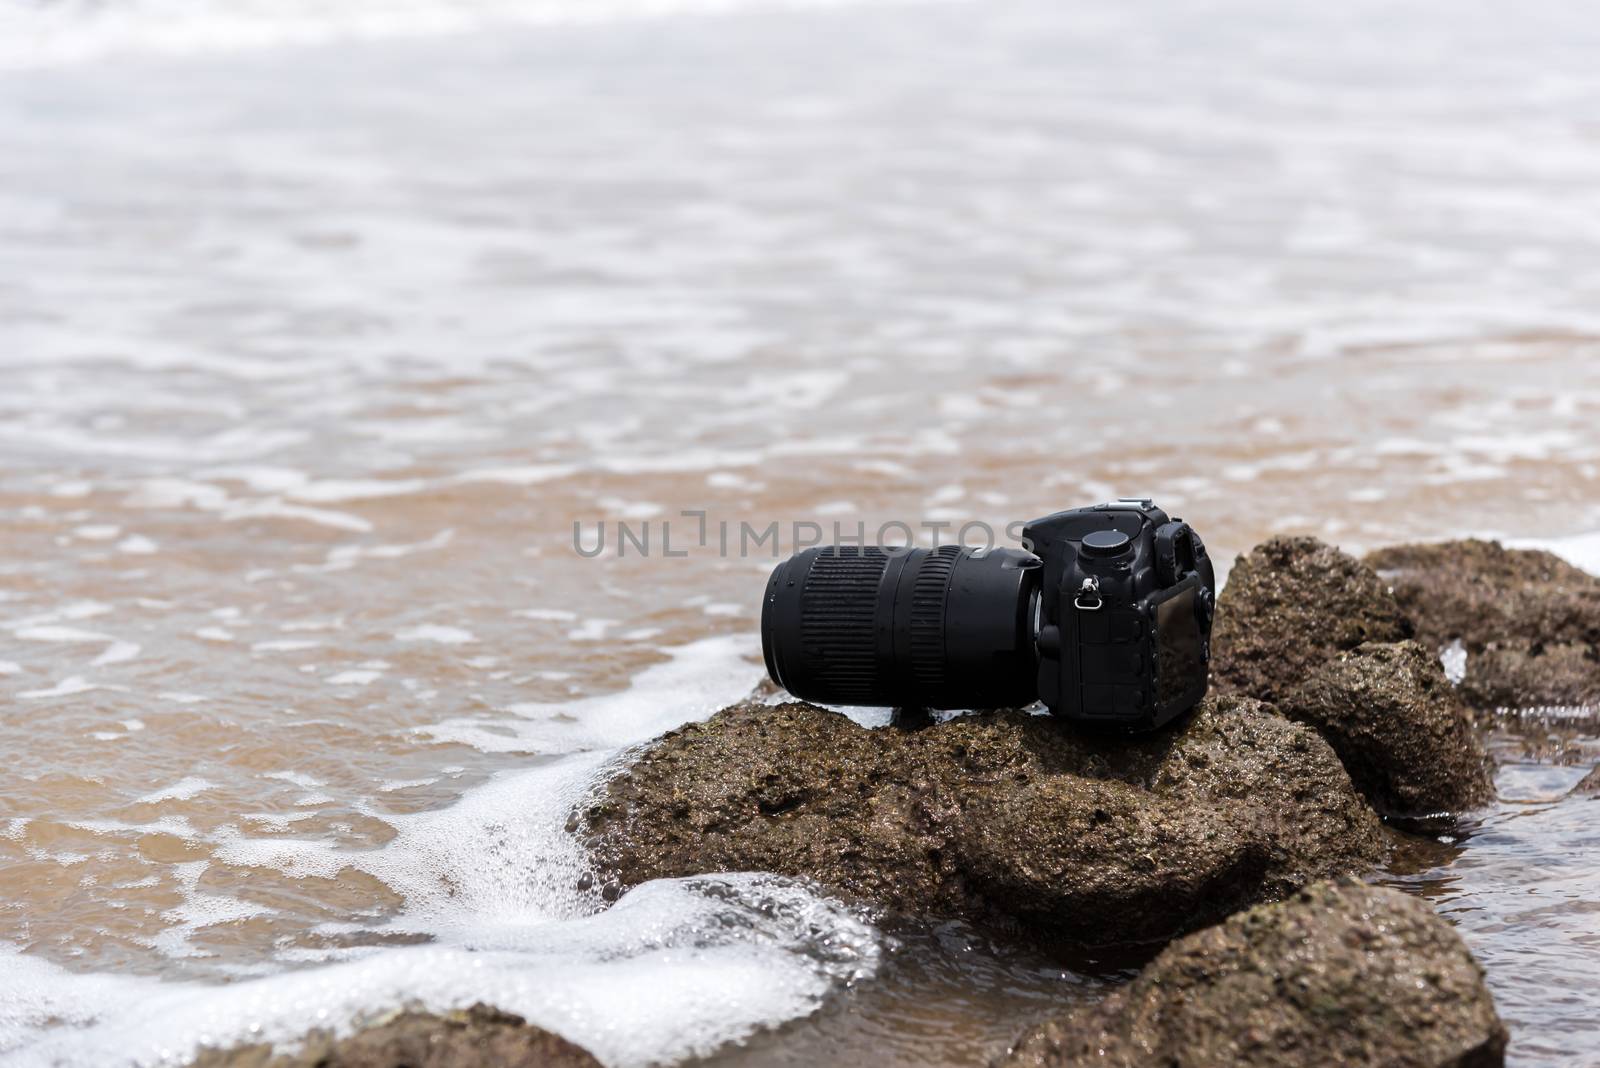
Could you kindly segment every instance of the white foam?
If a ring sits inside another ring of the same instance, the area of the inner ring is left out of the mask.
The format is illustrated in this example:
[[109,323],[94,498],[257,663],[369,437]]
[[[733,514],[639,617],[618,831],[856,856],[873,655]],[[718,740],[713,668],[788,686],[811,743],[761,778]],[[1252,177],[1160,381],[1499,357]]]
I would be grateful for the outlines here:
[[326,682],[332,685],[341,686],[364,686],[378,679],[383,673],[379,670],[346,670],[327,677]]
[[477,640],[471,631],[456,627],[432,624],[424,624],[395,633],[396,639],[401,641],[418,642],[424,641],[450,645],[471,643]]
[[168,814],[151,821],[139,823],[105,819],[70,821],[67,826],[103,835],[118,836],[155,834],[166,834],[192,841],[198,839],[198,833],[191,823],[183,816]]
[[70,627],[54,625],[24,627],[14,631],[14,636],[20,640],[69,643],[88,642],[110,642],[115,640],[109,635]]
[[767,455],[760,450],[722,450],[703,448],[690,448],[663,454],[608,457],[598,462],[598,466],[606,471],[617,474],[666,474],[711,471],[727,467],[749,467],[759,465]]
[[762,677],[762,668],[744,657],[757,651],[753,639],[745,635],[712,638],[664,650],[672,659],[639,672],[627,690],[573,701],[516,703],[503,709],[517,718],[458,718],[415,730],[421,736],[467,744],[488,752],[566,753],[630,745],[650,739],[685,722],[701,719],[747,694]]
[[788,881],[766,876],[736,874],[657,882],[640,887],[603,913],[565,922],[537,920],[485,925],[433,946],[383,949],[324,967],[220,986],[72,974],[38,959],[8,954],[0,981],[0,1049],[17,1068],[64,1064],[179,1064],[203,1047],[265,1041],[291,1042],[316,1025],[347,1033],[354,1023],[408,1004],[446,1011],[484,1000],[576,1041],[616,1068],[674,1061],[705,1054],[758,1028],[814,1010],[831,989],[876,971],[879,952],[873,929],[841,908]]
[[533,485],[565,477],[577,470],[570,464],[543,464],[512,467],[482,468],[469,469],[456,476],[456,480],[462,482],[485,482],[521,486]]
[[[0,946],[0,961],[4,961],[4,973],[0,977],[0,989],[5,994],[0,999],[0,1054],[14,1053],[20,1046],[48,1027],[80,1027],[93,1023],[104,1005],[126,1001],[143,986],[140,982],[107,975],[74,975],[39,958],[23,955],[10,946]],[[41,1057],[36,1063],[51,1064],[50,1060]]]
[[279,625],[279,630],[286,632],[299,632],[333,630],[343,629],[343,622],[339,619],[331,620],[303,620],[288,622]]
[[1468,666],[1468,651],[1460,639],[1456,638],[1448,645],[1440,650],[1439,658],[1447,680],[1453,685],[1460,685],[1465,679]]
[[91,662],[91,666],[102,666],[126,662],[136,658],[141,649],[139,644],[131,642],[117,640],[112,642],[102,653]]
[[577,843],[564,829],[570,810],[581,801],[607,753],[585,753],[533,771],[503,775],[472,791],[448,809],[384,816],[397,833],[383,849],[364,853],[348,851],[327,840],[259,839],[225,835],[214,855],[224,863],[273,869],[297,877],[331,877],[350,867],[375,876],[406,897],[406,914],[397,922],[401,929],[435,933],[511,918],[569,918],[589,913],[600,905],[596,892],[577,889],[588,863]]
[[253,492],[279,493],[305,485],[310,479],[309,475],[297,469],[268,465],[228,465],[205,470],[199,473],[207,477],[244,482]]
[[428,551],[446,546],[453,540],[454,532],[453,528],[447,528],[423,541],[415,543],[371,546],[364,551],[365,555],[380,559],[392,559],[408,556],[420,552]]
[[714,471],[706,476],[706,484],[714,488],[749,491],[754,492],[765,488],[765,484],[757,481],[751,480],[733,472]]
[[569,610],[559,609],[534,608],[530,609],[515,610],[512,614],[519,617],[543,621],[554,621],[561,622],[574,621],[578,618],[576,613]]
[[373,528],[371,523],[364,519],[347,513],[298,505],[287,504],[276,498],[236,502],[222,512],[222,519],[229,521],[259,518],[278,518],[303,521],[330,528],[361,533],[370,532]]
[[271,912],[268,908],[232,897],[204,892],[199,889],[199,881],[210,865],[210,861],[200,860],[172,865],[171,869],[183,895],[180,903],[161,915],[169,925],[148,941],[151,946],[168,957],[196,956],[199,952],[191,944],[192,936],[202,928],[245,920]]
[[1503,542],[1508,548],[1543,549],[1551,552],[1577,567],[1600,576],[1600,532],[1579,535],[1551,538],[1523,538],[1507,539]]
[[108,7],[79,4],[0,6],[0,70],[49,67],[123,55],[146,54],[177,57],[365,38],[423,37],[513,25],[541,25],[602,22],[673,14],[700,15],[754,8],[798,8],[836,4],[840,0],[477,0],[468,4],[445,0],[348,0],[335,6],[310,0],[281,0],[270,4],[198,2],[194,0],[148,0],[142,3]]
[[133,804],[149,804],[169,800],[187,800],[207,790],[214,789],[216,784],[206,779],[195,776],[188,776],[171,785],[151,792],[136,799]]
[[455,530],[448,528],[421,542],[404,544],[363,545],[359,544],[337,546],[329,551],[323,564],[315,567],[297,566],[296,570],[323,571],[335,571],[347,569],[365,559],[395,559],[443,547],[453,539]]
[[[583,850],[564,825],[620,747],[706,714],[748,691],[760,670],[746,661],[748,639],[714,638],[671,650],[672,660],[640,672],[629,690],[568,705],[526,705],[506,712],[567,750],[590,749],[490,780],[446,809],[384,816],[396,833],[381,849],[352,852],[322,838],[251,837],[231,826],[218,832],[214,861],[304,877],[363,870],[404,895],[405,907],[385,930],[431,936],[428,946],[318,950],[293,946],[280,955],[283,962],[325,961],[324,965],[215,987],[73,974],[33,958],[11,957],[0,970],[0,1053],[22,1068],[67,1063],[154,1065],[180,1062],[203,1046],[262,1041],[292,1042],[314,1025],[345,1031],[367,1019],[410,1004],[444,1011],[484,1001],[569,1037],[617,1068],[682,1060],[815,1009],[832,990],[876,972],[879,936],[863,919],[791,881],[761,874],[730,874],[646,883],[604,911]],[[206,925],[248,919],[256,906],[199,890],[206,862],[193,862],[178,872],[184,895],[157,947],[171,954],[193,952],[192,935]],[[293,818],[252,814],[244,822],[275,832],[292,830]],[[303,772],[281,771],[264,775],[306,788],[319,783]],[[574,718],[562,727],[523,719],[563,709]]]
[[[879,729],[888,727],[893,722],[893,707],[864,706],[824,706],[844,715],[858,725],[868,729]],[[786,694],[777,695],[777,702],[794,699]]]
[[615,620],[596,617],[584,620],[579,626],[568,631],[567,636],[570,641],[595,641],[603,639],[611,628],[616,624]]
[[251,647],[252,652],[302,651],[308,649],[319,647],[324,643],[313,640],[279,639],[254,643]]
[[121,531],[121,527],[108,524],[80,525],[72,530],[74,536],[86,540],[98,541],[114,539]]
[[91,691],[99,688],[97,684],[92,683],[79,676],[72,676],[62,680],[52,687],[21,692],[17,696],[21,698],[31,699],[69,696]]
[[334,503],[414,494],[424,489],[428,483],[421,480],[388,480],[369,479],[365,480],[318,480],[286,491],[285,495],[291,499],[316,503]]
[[400,791],[433,784],[439,781],[437,777],[426,777],[417,779],[401,780],[386,780],[378,785],[377,790],[384,793]]
[[1456,437],[1452,443],[1456,449],[1485,456],[1494,461],[1502,463],[1513,460],[1545,460],[1554,454],[1573,448],[1578,442],[1578,436],[1570,430],[1551,429],[1538,432],[1484,434],[1469,434]]
[[60,619],[79,620],[97,617],[112,613],[113,609],[111,605],[95,601],[75,601],[53,611],[36,621],[56,620]]
[[[137,643],[119,640],[108,634],[47,622],[30,626],[31,620],[25,620],[13,625],[13,635],[20,640],[67,643],[107,642],[107,647],[91,663],[91,667],[121,663],[134,659],[142,649]],[[93,602],[81,602],[44,618],[85,618],[109,611],[109,607]],[[32,691],[19,696],[58,696],[94,688],[77,679],[64,680],[55,690]],[[70,684],[81,685],[79,690],[59,689]],[[8,673],[0,668],[0,674]]]
[[307,811],[286,813],[242,813],[240,819],[257,824],[269,830],[286,832],[291,830],[294,823],[314,817],[315,813]]
[[315,789],[326,785],[323,781],[307,774],[291,770],[285,770],[264,773],[259,777],[268,779],[286,782],[304,789]]

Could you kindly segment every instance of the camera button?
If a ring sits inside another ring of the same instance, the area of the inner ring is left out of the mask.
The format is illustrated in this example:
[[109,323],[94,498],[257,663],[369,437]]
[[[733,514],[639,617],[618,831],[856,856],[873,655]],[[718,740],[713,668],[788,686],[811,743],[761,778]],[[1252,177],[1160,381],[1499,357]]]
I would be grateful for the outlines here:
[[1061,649],[1061,636],[1059,628],[1054,626],[1046,626],[1040,629],[1036,641],[1036,647],[1039,655],[1046,658],[1055,659],[1059,657]]
[[1130,537],[1121,531],[1113,529],[1092,531],[1084,536],[1081,543],[1085,554],[1094,557],[1110,557],[1122,554],[1131,543]]

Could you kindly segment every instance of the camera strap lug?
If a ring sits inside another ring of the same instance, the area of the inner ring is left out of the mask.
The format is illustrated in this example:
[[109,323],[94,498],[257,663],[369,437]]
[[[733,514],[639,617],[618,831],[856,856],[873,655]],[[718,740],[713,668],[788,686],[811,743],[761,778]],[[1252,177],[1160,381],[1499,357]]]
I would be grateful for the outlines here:
[[1081,586],[1073,601],[1074,606],[1078,609],[1084,611],[1096,611],[1102,609],[1104,602],[1100,595],[1098,579],[1092,575],[1084,578]]

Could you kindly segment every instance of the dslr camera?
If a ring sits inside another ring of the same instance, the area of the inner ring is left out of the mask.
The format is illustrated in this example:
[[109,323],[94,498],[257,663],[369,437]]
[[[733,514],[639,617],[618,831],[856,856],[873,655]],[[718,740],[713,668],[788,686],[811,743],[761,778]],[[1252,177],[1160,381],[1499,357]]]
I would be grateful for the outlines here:
[[1083,728],[1129,733],[1156,730],[1196,704],[1206,694],[1215,598],[1215,572],[1201,540],[1187,523],[1170,517],[1147,498],[1126,498],[1111,503],[1058,512],[1024,524],[1021,548],[822,546],[800,552],[775,568],[767,584],[761,622],[765,662],[772,679],[798,698],[826,704],[932,709],[1013,707],[1041,701],[1054,715]]

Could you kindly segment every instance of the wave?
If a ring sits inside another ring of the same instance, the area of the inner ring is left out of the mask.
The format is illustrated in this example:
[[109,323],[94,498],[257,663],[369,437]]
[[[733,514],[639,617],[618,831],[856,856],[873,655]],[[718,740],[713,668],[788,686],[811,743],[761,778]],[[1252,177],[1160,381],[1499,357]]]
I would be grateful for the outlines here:
[[70,0],[42,4],[29,0],[0,0],[0,71],[48,68],[122,57],[200,56],[287,45],[320,44],[350,39],[425,37],[510,25],[562,25],[604,23],[666,16],[727,14],[749,11],[855,6],[863,2],[904,3],[908,0],[343,0],[334,6],[314,0],[112,0]]
[[[881,935],[864,916],[792,880],[758,873],[721,874],[646,883],[606,909],[578,841],[564,828],[569,814],[622,750],[670,727],[701,718],[748,692],[758,674],[742,641],[718,637],[674,648],[667,663],[641,672],[626,691],[590,701],[581,720],[541,729],[546,755],[523,771],[501,774],[445,808],[389,817],[398,833],[379,850],[347,852],[321,840],[233,835],[217,843],[216,859],[243,867],[330,878],[348,870],[369,874],[406,898],[400,916],[364,932],[333,923],[320,934],[356,936],[353,945],[280,953],[276,972],[221,985],[77,971],[0,944],[0,1061],[22,1068],[75,1064],[181,1065],[202,1048],[265,1042],[291,1044],[313,1027],[345,1032],[404,1005],[446,1012],[484,1001],[572,1039],[616,1068],[701,1057],[756,1030],[809,1014],[834,992],[877,973]],[[199,892],[200,861],[193,864],[185,903],[172,914],[185,921],[167,933],[176,946],[199,926],[239,917],[243,902]],[[514,712],[519,723],[538,711],[528,705]],[[167,790],[206,788],[198,779]],[[397,938],[426,944],[372,945]]]

